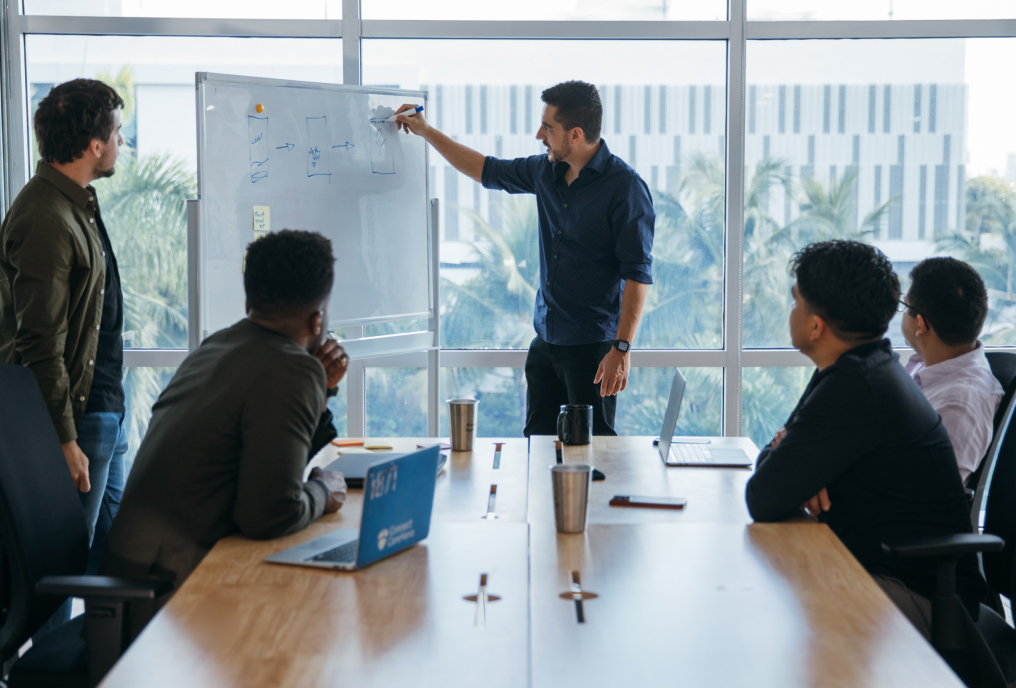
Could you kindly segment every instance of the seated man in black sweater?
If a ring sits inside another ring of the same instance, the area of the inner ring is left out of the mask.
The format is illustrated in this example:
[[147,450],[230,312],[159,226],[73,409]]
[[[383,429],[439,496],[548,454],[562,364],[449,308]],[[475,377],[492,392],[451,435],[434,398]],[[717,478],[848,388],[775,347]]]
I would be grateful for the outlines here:
[[[758,457],[756,472],[747,485],[746,500],[755,521],[778,521],[797,516],[806,507],[833,531],[925,637],[930,637],[930,599],[935,591],[934,561],[922,559],[901,561],[885,556],[880,545],[909,538],[971,532],[969,508],[946,428],[883,337],[900,299],[900,283],[884,253],[858,242],[832,241],[809,245],[794,256],[791,266],[795,279],[790,325],[793,345],[812,360],[818,368],[789,419]],[[975,620],[985,585],[973,556],[961,561],[957,573],[958,593]]]

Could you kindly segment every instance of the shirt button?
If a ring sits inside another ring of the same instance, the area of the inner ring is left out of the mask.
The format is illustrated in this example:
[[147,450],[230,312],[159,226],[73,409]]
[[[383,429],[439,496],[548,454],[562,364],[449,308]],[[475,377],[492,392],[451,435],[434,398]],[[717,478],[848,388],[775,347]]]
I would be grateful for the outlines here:
[[560,230],[556,233],[559,235],[563,234],[562,233]]
[[94,219],[90,218],[89,217],[89,222],[90,224],[94,224]]
[[106,254],[104,250],[102,253],[103,258],[104,257],[105,257]]
[[559,257],[556,254],[552,257],[556,260]]
[[101,295],[104,295],[104,289],[101,289],[100,292]]
[[568,207],[568,204],[564,204],[563,207],[566,208]]
[[80,402],[84,402],[86,397],[82,396],[78,398]]
[[95,329],[98,330],[100,329],[100,326],[97,325]]
[[548,307],[548,312],[550,312],[554,309],[552,307]]
[[89,360],[88,365],[90,366],[94,365],[94,361],[93,360]]

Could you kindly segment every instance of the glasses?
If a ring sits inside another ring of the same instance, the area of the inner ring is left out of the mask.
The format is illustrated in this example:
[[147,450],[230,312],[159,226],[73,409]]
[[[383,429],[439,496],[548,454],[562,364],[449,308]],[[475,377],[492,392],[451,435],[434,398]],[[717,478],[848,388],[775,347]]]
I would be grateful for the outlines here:
[[901,313],[908,309],[910,310],[913,315],[912,317],[920,316],[924,318],[927,323],[928,319],[927,316],[922,313],[915,308],[911,305],[900,299],[897,306],[897,312]]

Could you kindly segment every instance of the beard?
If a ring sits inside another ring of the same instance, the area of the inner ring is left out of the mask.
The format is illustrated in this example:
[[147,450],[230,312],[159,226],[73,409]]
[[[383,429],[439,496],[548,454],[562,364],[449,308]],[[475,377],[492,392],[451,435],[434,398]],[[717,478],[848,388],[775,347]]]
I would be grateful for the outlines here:
[[572,151],[569,144],[566,140],[560,149],[555,149],[546,144],[548,158],[549,162],[554,163],[560,162],[569,157]]
[[94,178],[98,179],[103,178],[107,178],[112,177],[115,173],[115,164],[108,167],[102,167],[101,165],[97,165],[94,171]]

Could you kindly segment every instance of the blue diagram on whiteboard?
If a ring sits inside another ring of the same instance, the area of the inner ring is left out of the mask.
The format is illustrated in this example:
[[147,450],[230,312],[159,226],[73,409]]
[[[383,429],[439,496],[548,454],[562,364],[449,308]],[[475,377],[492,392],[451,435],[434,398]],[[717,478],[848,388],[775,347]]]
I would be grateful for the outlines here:
[[248,115],[249,140],[249,159],[251,178],[251,182],[255,183],[267,177],[269,172],[268,118]]
[[322,176],[331,177],[329,156],[327,154],[330,149],[327,125],[327,116],[307,117],[306,121],[308,137],[307,177]]
[[373,174],[395,174],[394,158],[392,144],[389,140],[389,136],[394,134],[395,124],[386,121],[395,112],[386,106],[373,109],[370,124],[373,130],[370,138],[371,142],[371,166]]

